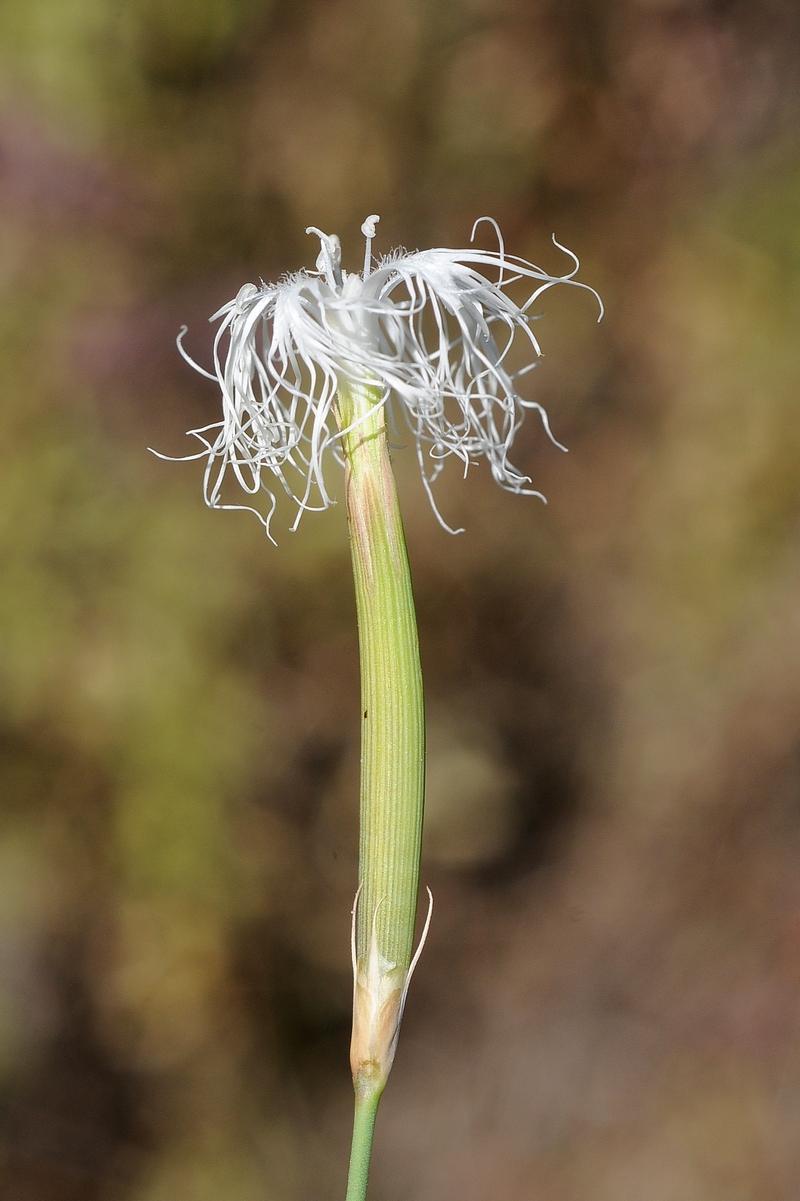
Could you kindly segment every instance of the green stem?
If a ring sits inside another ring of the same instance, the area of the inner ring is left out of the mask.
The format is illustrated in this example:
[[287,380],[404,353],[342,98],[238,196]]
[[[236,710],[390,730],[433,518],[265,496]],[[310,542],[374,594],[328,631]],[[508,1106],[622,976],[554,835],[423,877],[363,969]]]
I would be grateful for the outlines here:
[[364,1095],[357,1092],[356,1096],[352,1143],[347,1186],[346,1201],[364,1201],[366,1194],[375,1123],[381,1091],[377,1090]]
[[366,1182],[375,1112],[392,1064],[412,956],[418,892],[424,796],[425,740],[422,680],[415,611],[407,553],[395,484],[388,452],[383,408],[376,408],[381,392],[365,387],[339,386],[339,417],[343,427],[354,426],[343,437],[346,467],[346,498],[358,620],[361,675],[361,764],[359,886],[356,925],[356,972],[351,1063],[356,1093],[354,1154],[350,1173],[357,1169],[362,1197]]

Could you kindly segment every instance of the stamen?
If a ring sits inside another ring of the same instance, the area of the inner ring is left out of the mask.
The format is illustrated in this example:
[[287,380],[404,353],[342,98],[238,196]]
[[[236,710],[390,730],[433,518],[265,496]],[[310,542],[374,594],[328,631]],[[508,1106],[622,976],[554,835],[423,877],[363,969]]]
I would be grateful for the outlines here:
[[366,219],[361,227],[361,232],[365,236],[366,242],[363,276],[364,281],[368,278],[371,272],[371,245],[376,233],[376,226],[380,220],[379,215],[373,214]]
[[259,290],[257,286],[251,283],[246,283],[240,289],[235,299],[235,309],[238,314],[244,314],[252,301],[258,296]]
[[341,248],[340,241],[337,235],[327,235],[315,227],[307,227],[306,233],[318,236],[321,243],[321,250],[316,262],[317,270],[325,273],[329,286],[334,290],[342,287],[343,280],[341,270]]

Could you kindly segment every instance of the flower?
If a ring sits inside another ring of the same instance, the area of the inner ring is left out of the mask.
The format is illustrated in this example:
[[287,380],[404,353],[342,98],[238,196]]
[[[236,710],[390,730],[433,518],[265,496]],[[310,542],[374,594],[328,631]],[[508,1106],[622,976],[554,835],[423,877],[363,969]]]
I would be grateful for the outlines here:
[[[373,215],[361,225],[366,241],[364,268],[360,275],[342,270],[339,238],[309,227],[321,242],[315,271],[298,271],[273,284],[246,285],[210,319],[221,321],[214,342],[214,374],[197,365],[183,349],[184,326],[177,342],[183,357],[197,370],[221,386],[223,420],[190,432],[204,448],[186,459],[206,458],[204,493],[209,507],[255,511],[269,533],[276,501],[263,476],[270,473],[299,506],[293,529],[305,510],[323,510],[333,503],[325,478],[324,461],[327,449],[341,463],[343,433],[336,399],[340,388],[367,391],[374,407],[385,407],[394,429],[400,415],[413,434],[423,482],[438,520],[449,530],[433,499],[432,486],[448,457],[455,456],[467,468],[484,457],[497,483],[511,492],[542,497],[507,457],[527,409],[537,411],[548,435],[557,446],[542,406],[518,394],[515,382],[534,367],[541,351],[531,328],[533,304],[552,285],[569,283],[590,290],[603,308],[596,291],[575,280],[579,259],[552,239],[574,262],[570,273],[553,277],[520,257],[506,255],[498,225],[488,217],[498,236],[498,251],[438,249],[393,252],[373,265],[371,246],[379,216]],[[250,506],[222,502],[222,486],[229,469],[248,495],[266,493],[270,500],[267,515]],[[513,344],[521,336],[534,360],[514,372],[506,365]],[[534,286],[522,305],[516,304],[505,291],[523,279]],[[485,269],[498,272],[495,282],[483,275]]]

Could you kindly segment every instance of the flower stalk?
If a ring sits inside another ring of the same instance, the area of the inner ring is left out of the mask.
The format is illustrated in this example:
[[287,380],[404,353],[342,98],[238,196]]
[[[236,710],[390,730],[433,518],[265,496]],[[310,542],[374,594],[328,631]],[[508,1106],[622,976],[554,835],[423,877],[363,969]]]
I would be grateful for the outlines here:
[[412,587],[399,505],[388,451],[381,388],[342,381],[338,393],[338,418],[344,431],[345,491],[357,609],[361,672],[361,758],[359,884],[353,915],[353,956],[354,990],[351,1066],[355,1093],[355,1117],[347,1201],[361,1201],[365,1194],[376,1110],[392,1065],[406,993],[413,965],[413,939],[416,916],[423,815],[425,735],[422,679]]
[[[500,486],[516,494],[542,496],[508,457],[526,412],[537,412],[548,437],[557,445],[542,405],[519,394],[516,383],[533,368],[541,350],[531,327],[538,298],[559,283],[589,290],[603,309],[597,292],[575,279],[579,260],[553,239],[573,263],[570,271],[557,277],[506,251],[495,221],[498,249],[397,251],[374,262],[371,248],[378,216],[370,216],[361,227],[366,240],[363,272],[343,270],[339,238],[310,227],[321,243],[315,271],[300,271],[273,284],[247,284],[211,318],[221,321],[214,342],[213,373],[196,364],[177,341],[186,361],[220,386],[223,418],[191,432],[202,448],[190,458],[205,459],[204,492],[211,508],[252,510],[269,531],[277,500],[267,483],[274,481],[296,504],[295,528],[303,513],[333,504],[324,463],[331,456],[345,468],[345,493],[357,607],[361,672],[361,761],[359,883],[353,913],[352,947],[354,991],[351,1063],[355,1093],[355,1115],[347,1201],[365,1201],[376,1110],[393,1062],[409,982],[428,929],[430,908],[419,949],[413,954],[423,815],[425,760],[424,706],[416,620],[404,534],[386,438],[386,418],[412,435],[424,487],[442,527],[451,529],[437,509],[432,488],[447,459],[455,458],[465,471],[483,460]],[[225,482],[232,476],[253,504],[226,500]],[[517,304],[508,291],[527,284],[528,298]],[[513,368],[515,345],[524,351],[524,365]]]

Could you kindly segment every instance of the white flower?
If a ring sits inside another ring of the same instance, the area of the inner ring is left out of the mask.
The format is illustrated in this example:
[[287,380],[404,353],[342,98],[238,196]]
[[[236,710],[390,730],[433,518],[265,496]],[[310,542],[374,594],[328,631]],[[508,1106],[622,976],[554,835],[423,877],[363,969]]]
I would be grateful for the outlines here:
[[[341,463],[343,431],[338,423],[337,390],[367,389],[376,407],[386,406],[393,429],[402,417],[414,436],[423,481],[440,524],[449,529],[436,508],[431,488],[447,457],[456,456],[467,468],[484,457],[497,483],[514,493],[541,496],[509,461],[509,452],[526,410],[536,409],[549,437],[555,442],[543,407],[517,393],[516,380],[530,370],[541,352],[530,325],[532,305],[554,283],[577,283],[578,258],[554,241],[574,261],[570,273],[554,277],[521,258],[506,255],[498,226],[498,251],[437,249],[413,252],[396,251],[372,266],[371,243],[379,217],[371,216],[361,227],[367,241],[363,273],[342,271],[339,239],[310,227],[322,243],[315,272],[301,271],[272,284],[246,285],[210,319],[221,320],[214,344],[214,374],[204,371],[182,349],[185,326],[177,343],[190,365],[220,384],[223,403],[222,421],[189,432],[203,444],[203,451],[186,458],[207,458],[204,487],[206,501],[213,508],[251,508],[222,502],[222,483],[229,469],[250,496],[264,492],[271,499],[266,515],[253,508],[268,531],[276,499],[264,481],[265,472],[275,477],[299,506],[294,528],[305,510],[322,510],[333,504],[322,469],[328,448]],[[513,372],[506,365],[513,344],[521,336],[533,361]],[[521,280],[531,281],[532,291],[520,307],[505,292]],[[485,269],[498,273],[495,282],[484,277]]]

